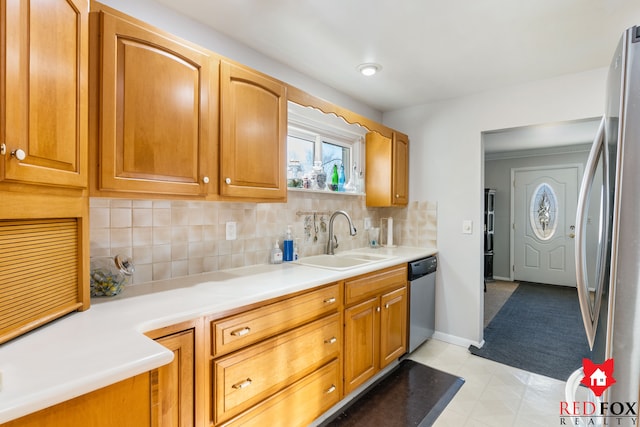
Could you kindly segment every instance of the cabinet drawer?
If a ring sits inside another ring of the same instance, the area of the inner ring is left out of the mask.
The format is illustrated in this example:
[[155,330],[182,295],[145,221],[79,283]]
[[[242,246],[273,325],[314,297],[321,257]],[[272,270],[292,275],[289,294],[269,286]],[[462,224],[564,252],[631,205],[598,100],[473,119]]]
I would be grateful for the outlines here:
[[406,265],[392,267],[372,274],[363,275],[352,279],[345,280],[345,303],[350,304],[358,302],[367,297],[379,294],[383,291],[390,288],[406,285],[407,281],[407,269]]
[[228,353],[269,337],[298,326],[329,313],[338,311],[340,307],[340,288],[338,284],[334,284],[315,291],[221,320],[212,322],[213,357]]
[[339,356],[342,345],[341,333],[340,314],[336,313],[228,356],[213,361],[215,424],[224,421],[240,413],[312,372],[329,361]]
[[238,426],[248,427],[277,426],[285,427],[305,426],[336,404],[340,399],[340,376],[339,361],[336,359],[323,367],[256,406],[224,425],[225,427]]

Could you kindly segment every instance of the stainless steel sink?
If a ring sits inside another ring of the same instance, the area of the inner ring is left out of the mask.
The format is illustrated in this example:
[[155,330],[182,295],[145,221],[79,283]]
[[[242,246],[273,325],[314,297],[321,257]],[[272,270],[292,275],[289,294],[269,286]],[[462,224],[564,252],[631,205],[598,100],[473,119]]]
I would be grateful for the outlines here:
[[360,253],[343,253],[345,254],[330,255],[324,254],[306,257],[298,259],[295,263],[308,266],[337,270],[345,270],[387,260],[394,258],[393,256],[381,255],[376,255]]

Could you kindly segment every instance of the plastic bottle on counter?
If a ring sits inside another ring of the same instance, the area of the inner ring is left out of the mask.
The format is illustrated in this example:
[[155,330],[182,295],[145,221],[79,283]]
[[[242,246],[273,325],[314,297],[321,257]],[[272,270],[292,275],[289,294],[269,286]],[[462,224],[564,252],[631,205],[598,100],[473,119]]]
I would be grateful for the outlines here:
[[276,241],[276,242],[271,252],[270,261],[271,264],[281,264],[283,261],[283,253],[279,246],[279,241]]
[[293,261],[294,251],[293,237],[290,224],[286,231],[283,247],[283,261]]

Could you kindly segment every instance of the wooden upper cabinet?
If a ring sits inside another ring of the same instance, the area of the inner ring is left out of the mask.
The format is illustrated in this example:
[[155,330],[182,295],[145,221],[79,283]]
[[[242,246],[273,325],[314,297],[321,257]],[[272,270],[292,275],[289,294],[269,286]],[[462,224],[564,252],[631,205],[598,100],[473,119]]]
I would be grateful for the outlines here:
[[408,205],[408,176],[409,154],[409,143],[408,136],[398,132],[394,132],[393,137],[393,162],[392,185],[393,205]]
[[0,181],[42,184],[66,187],[87,188],[88,144],[88,16],[89,6],[87,0],[12,1],[0,0],[2,36],[0,40],[0,97]]
[[287,107],[286,86],[280,82],[241,66],[222,60],[220,70],[220,192],[221,196],[278,201],[286,201],[286,153]]
[[406,206],[408,202],[408,137],[400,132],[393,132],[392,138],[386,137],[376,132],[368,132],[366,136],[366,145],[365,150],[366,162],[365,189],[367,206]]
[[102,10],[98,16],[92,16],[92,44],[100,54],[97,64],[92,61],[99,87],[96,109],[99,113],[97,129],[99,145],[97,149],[98,177],[98,190],[195,196],[216,190],[217,95],[218,61],[211,53],[131,18]]

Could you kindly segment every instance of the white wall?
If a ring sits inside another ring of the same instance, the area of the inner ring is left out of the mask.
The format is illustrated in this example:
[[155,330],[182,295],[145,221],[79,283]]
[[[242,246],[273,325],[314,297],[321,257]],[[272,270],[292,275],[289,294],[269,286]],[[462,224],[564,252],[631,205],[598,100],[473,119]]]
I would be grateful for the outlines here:
[[[436,103],[385,113],[383,122],[410,135],[410,200],[430,200],[438,203],[438,230],[439,268],[437,276],[437,312],[436,327],[437,337],[461,344],[481,343],[483,334],[483,232],[482,201],[484,184],[482,132],[492,130],[600,116],[603,112],[606,68],[500,89]],[[466,219],[473,220],[473,235],[462,234],[462,221]]]
[[330,87],[325,85],[234,40],[219,32],[152,0],[101,0],[101,3],[191,42],[195,43],[225,57],[239,62],[333,103],[358,113],[375,121],[382,122],[381,112],[341,93]]

